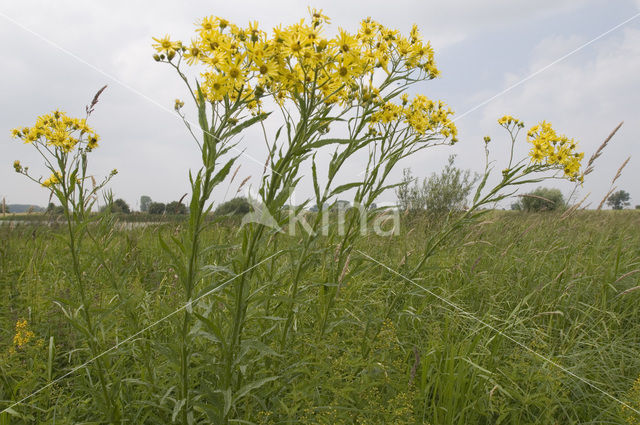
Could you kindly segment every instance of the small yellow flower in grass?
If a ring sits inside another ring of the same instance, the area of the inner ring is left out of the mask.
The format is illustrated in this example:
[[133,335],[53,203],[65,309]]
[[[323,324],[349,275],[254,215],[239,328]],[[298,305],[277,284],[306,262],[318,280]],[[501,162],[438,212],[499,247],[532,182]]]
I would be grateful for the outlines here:
[[179,99],[175,99],[174,109],[177,111],[178,111],[184,106],[184,102]]
[[23,168],[19,160],[15,160],[13,164],[15,171],[19,173],[22,172]]
[[29,341],[35,337],[35,333],[28,329],[28,323],[26,319],[21,319],[16,322],[15,330],[15,334],[13,339],[13,343],[16,348],[23,348]]

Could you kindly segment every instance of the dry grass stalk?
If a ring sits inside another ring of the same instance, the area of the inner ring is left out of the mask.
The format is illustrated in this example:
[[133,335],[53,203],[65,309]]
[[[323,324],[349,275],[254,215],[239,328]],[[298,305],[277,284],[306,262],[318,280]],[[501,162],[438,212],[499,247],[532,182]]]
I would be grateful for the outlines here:
[[601,201],[597,209],[597,210],[601,210],[605,202],[617,187],[613,186]]
[[640,286],[636,286],[631,288],[630,288],[618,294],[616,297],[623,296],[635,291],[639,289],[640,289]]
[[600,155],[611,139],[621,127],[624,124],[621,121],[616,128],[611,132],[600,146],[596,151],[591,157],[588,162],[587,167],[584,173],[585,176],[593,171],[593,164]]
[[346,260],[342,271],[340,276],[338,280],[338,283],[340,284],[342,283],[345,276],[349,270],[349,266],[350,262],[351,254],[349,254]]
[[269,163],[271,159],[271,154],[270,152],[267,156],[263,169],[263,175],[265,174]]
[[86,111],[87,115],[90,115],[93,111],[93,109],[98,102],[99,98],[99,97],[102,93],[107,87],[107,84],[100,89],[98,91],[94,96],[94,97],[91,102],[90,105],[86,106]]
[[229,184],[233,183],[233,182],[241,167],[241,163],[235,170],[233,174],[229,183]]
[[577,203],[573,205],[569,208],[561,215],[560,219],[561,221],[567,218],[580,208],[580,207],[586,200],[590,195],[591,193],[590,191],[584,198]]
[[640,269],[636,269],[636,270],[631,271],[627,273],[626,273],[618,278],[614,283],[614,284],[636,273],[640,272]]
[[617,171],[617,172],[613,180],[612,181],[612,186],[615,182],[621,175],[622,170],[623,170],[630,160],[632,158],[629,156],[620,167]]
[[250,180],[251,176],[247,176],[240,184],[236,192],[236,194],[240,192],[245,184]]

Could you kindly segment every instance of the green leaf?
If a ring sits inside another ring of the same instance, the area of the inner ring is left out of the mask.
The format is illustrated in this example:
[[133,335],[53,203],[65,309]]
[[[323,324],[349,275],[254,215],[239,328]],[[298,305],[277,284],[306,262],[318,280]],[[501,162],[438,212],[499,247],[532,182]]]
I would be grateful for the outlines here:
[[182,399],[178,401],[177,401],[174,407],[172,415],[172,422],[175,422],[178,415],[182,409],[186,402],[186,399]]
[[307,146],[310,148],[319,148],[327,145],[336,144],[350,144],[358,141],[351,139],[335,138],[331,138],[329,139],[321,139],[314,142],[313,142]]
[[269,382],[275,381],[279,376],[272,376],[274,377],[269,377],[261,379],[257,381],[252,382],[245,385],[236,393],[235,397],[235,401],[239,400],[250,392],[260,387]]
[[335,188],[331,193],[332,195],[336,195],[356,187],[362,186],[364,182],[353,182],[347,184],[341,185]]
[[262,121],[268,117],[272,113],[263,113],[248,119],[236,125],[222,135],[220,139],[225,140],[239,133],[243,130],[253,125],[258,122]]

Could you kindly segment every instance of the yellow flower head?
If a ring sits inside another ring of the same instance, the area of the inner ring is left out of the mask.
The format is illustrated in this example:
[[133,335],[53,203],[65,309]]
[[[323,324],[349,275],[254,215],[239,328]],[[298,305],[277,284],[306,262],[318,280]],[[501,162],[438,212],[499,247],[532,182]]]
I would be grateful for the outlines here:
[[20,129],[14,129],[11,134],[16,138],[22,139],[26,143],[39,143],[51,148],[59,149],[66,153],[70,152],[83,140],[93,148],[97,147],[98,136],[93,129],[88,126],[85,119],[72,118],[68,116],[64,112],[56,110],[51,113],[38,117],[34,126]]
[[27,320],[21,319],[16,322],[15,329],[15,334],[13,339],[13,343],[16,348],[22,348],[32,340],[35,336],[34,332],[29,329]]
[[573,181],[582,181],[582,176],[580,172],[581,162],[585,153],[575,151],[577,147],[577,142],[564,135],[557,134],[550,123],[544,121],[531,127],[527,133],[527,140],[532,146],[530,153],[531,160],[535,163],[556,167],[561,169],[566,177]]

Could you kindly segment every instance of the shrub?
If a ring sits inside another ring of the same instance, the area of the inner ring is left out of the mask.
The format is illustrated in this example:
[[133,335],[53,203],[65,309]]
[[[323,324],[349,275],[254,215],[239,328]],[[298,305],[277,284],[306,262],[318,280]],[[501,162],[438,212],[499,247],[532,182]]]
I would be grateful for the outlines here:
[[164,214],[166,209],[166,207],[164,203],[156,202],[150,202],[148,210],[149,214]]
[[183,215],[187,213],[187,209],[185,205],[177,201],[173,201],[173,202],[168,203],[165,208],[165,210],[166,214],[177,215]]
[[221,204],[216,209],[214,213],[216,215],[241,215],[249,213],[252,209],[251,205],[246,198],[242,197],[236,197],[236,198]]
[[510,208],[520,210],[531,212],[551,211],[561,209],[565,207],[565,202],[562,193],[559,189],[539,187],[532,192],[521,196],[521,199]]
[[143,212],[148,212],[149,208],[149,206],[152,202],[152,200],[149,196],[145,195],[142,195],[140,198],[140,211]]
[[50,202],[47,207],[46,212],[47,213],[54,215],[60,215],[64,213],[64,208],[61,206],[56,206],[54,203]]
[[463,170],[455,167],[455,155],[451,155],[447,164],[440,174],[433,173],[429,178],[425,178],[420,186],[416,180],[411,188],[410,184],[414,180],[410,169],[404,169],[403,174],[403,180],[396,192],[399,202],[399,207],[404,210],[419,210],[426,209],[437,213],[462,210],[472,189],[479,176],[472,174],[470,170]]
[[122,199],[116,199],[111,206],[111,208],[112,212],[116,213],[120,213],[129,214],[131,211],[129,205]]
[[612,209],[616,210],[620,210],[630,205],[630,197],[629,193],[623,190],[618,190],[620,191],[615,192],[607,198],[607,203]]

